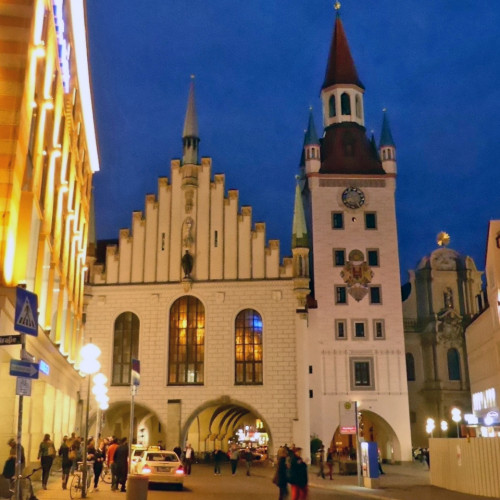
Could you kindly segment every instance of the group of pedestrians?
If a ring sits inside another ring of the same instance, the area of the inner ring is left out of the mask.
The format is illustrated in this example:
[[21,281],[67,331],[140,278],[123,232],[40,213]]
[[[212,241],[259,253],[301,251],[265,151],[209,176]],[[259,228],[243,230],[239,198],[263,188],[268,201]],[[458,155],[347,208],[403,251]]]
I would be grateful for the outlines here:
[[290,484],[291,492],[291,500],[308,500],[308,474],[307,465],[302,457],[302,448],[293,446],[289,448],[286,445],[279,448],[277,455],[277,465],[275,474],[273,478],[273,482],[279,489],[279,500],[285,500],[288,496],[288,484]]

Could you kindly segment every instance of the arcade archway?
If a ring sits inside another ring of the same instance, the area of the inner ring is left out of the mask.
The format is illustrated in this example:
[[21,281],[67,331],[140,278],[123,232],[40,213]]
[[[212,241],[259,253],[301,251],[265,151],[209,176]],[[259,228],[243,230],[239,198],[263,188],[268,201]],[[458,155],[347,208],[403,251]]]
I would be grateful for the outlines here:
[[[138,443],[148,445],[156,445],[159,440],[163,440],[164,433],[162,428],[162,424],[157,415],[146,406],[136,403],[134,407],[133,443]],[[119,402],[111,405],[101,417],[101,436],[129,437],[130,429],[130,402]],[[97,424],[96,420],[98,415],[94,413],[89,420],[89,435],[96,435]]]
[[247,404],[230,400],[219,400],[205,403],[196,409],[188,419],[182,430],[182,439],[184,443],[190,443],[196,452],[202,454],[212,452],[216,446],[227,452],[230,442],[236,442],[241,446],[250,446],[254,448],[265,449],[271,445],[271,436],[269,427],[262,416]]
[[[388,422],[378,414],[368,410],[362,410],[359,424],[360,438],[365,441],[370,441],[377,442],[383,461],[390,463],[400,462],[402,460],[400,443],[395,432]],[[344,456],[355,455],[356,445],[356,440],[354,435],[341,435],[338,427],[331,443],[337,453]]]

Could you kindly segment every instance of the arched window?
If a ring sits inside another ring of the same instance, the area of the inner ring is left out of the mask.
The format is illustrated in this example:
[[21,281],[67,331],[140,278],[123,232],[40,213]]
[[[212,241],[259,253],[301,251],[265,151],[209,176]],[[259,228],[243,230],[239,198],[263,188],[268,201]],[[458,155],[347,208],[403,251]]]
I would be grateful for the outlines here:
[[416,380],[415,375],[415,365],[414,358],[413,354],[409,353],[406,353],[406,365],[407,377],[407,381],[414,381]]
[[355,100],[356,117],[360,118],[362,117],[361,100],[360,96],[358,95],[356,95]]
[[460,356],[457,349],[453,348],[448,350],[447,356],[448,366],[448,370],[449,380],[456,381],[461,380],[460,371]]
[[114,324],[113,362],[112,375],[112,385],[130,385],[131,367],[131,358],[138,358],[139,332],[139,319],[133,312],[124,312],[117,317]]
[[202,385],[204,380],[204,348],[205,326],[205,313],[203,304],[196,298],[192,296],[183,296],[176,300],[170,310],[169,347],[169,362],[168,385]]
[[341,96],[341,111],[342,115],[350,115],[351,113],[351,106],[350,97],[347,93],[343,93]]
[[263,326],[261,317],[254,309],[247,309],[242,311],[237,315],[235,323],[235,384],[240,385],[255,385],[263,383],[263,367],[262,360],[263,356],[262,347],[262,330]]
[[335,117],[336,115],[336,110],[335,95],[332,95],[329,100],[329,117]]

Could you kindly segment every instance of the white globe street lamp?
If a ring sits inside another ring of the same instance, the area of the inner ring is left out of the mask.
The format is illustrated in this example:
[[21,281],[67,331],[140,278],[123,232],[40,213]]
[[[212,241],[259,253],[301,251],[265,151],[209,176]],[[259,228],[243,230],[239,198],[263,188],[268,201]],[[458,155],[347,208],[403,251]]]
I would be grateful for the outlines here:
[[448,430],[448,425],[447,421],[443,420],[442,420],[440,424],[441,428],[442,431],[445,432]]
[[452,420],[456,423],[457,427],[457,437],[460,437],[459,426],[460,421],[462,420],[461,411],[461,410],[457,408],[454,408],[451,410]]
[[435,427],[435,423],[434,419],[430,418],[428,418],[426,422],[426,431],[429,435],[430,433],[430,437],[433,437],[433,431]]

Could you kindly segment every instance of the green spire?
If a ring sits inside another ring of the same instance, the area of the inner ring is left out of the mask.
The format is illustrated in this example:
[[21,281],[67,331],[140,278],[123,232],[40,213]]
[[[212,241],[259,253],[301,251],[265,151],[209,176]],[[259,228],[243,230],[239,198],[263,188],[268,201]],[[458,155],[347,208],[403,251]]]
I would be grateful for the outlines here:
[[309,248],[309,242],[306,224],[305,215],[300,188],[298,182],[296,185],[294,209],[293,225],[292,240],[292,248]]
[[315,127],[313,115],[312,111],[312,107],[308,108],[310,109],[308,127],[306,131],[304,142],[304,145],[315,145],[319,144],[319,141],[317,133]]
[[188,99],[188,103],[185,118],[182,138],[183,142],[183,164],[198,164],[198,147],[200,139],[199,138],[197,117],[195,104],[194,81],[194,75],[191,75],[191,81]]

